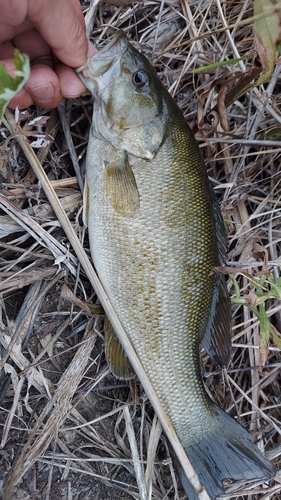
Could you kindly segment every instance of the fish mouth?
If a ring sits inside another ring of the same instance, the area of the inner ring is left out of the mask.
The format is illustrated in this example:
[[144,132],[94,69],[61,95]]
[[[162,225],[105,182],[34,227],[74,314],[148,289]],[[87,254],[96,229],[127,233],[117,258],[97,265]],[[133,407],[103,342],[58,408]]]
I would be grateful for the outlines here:
[[85,64],[77,69],[76,70],[79,76],[88,88],[86,80],[88,78],[92,79],[97,78],[105,74],[110,68],[113,64],[119,61],[123,53],[126,49],[127,45],[127,38],[125,33],[120,30],[113,37],[99,52],[87,60]]
[[[96,55],[102,55],[108,51],[114,49],[116,49],[118,46],[118,42],[122,39],[127,39],[126,35],[123,30],[118,30],[113,37]],[[111,51],[114,52],[114,51],[115,50]]]

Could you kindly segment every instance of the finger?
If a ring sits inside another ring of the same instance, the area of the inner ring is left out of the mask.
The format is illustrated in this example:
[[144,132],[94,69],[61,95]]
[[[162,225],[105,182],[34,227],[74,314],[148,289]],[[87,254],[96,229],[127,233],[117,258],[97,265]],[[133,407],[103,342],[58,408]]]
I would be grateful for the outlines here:
[[[74,71],[70,68],[59,62],[54,69],[57,75],[49,68],[41,64],[42,61],[48,66],[52,66],[53,64],[49,48],[37,37],[38,34],[30,32],[27,41],[24,36],[18,37],[17,41],[22,51],[29,53],[32,60],[33,58],[30,78],[25,86],[9,103],[9,108],[14,108],[17,106],[21,109],[25,108],[36,102],[40,107],[47,108],[55,107],[61,100],[62,96],[70,98],[77,97],[86,91],[85,87]],[[12,42],[5,42],[0,47],[0,57],[6,66],[11,75],[15,77],[15,69],[13,60],[14,46]],[[97,49],[89,42],[88,53],[88,58],[97,53]],[[47,54],[41,56],[40,52],[47,52]]]
[[80,0],[70,0],[72,3],[74,9],[76,13],[76,15],[80,23],[84,28],[85,25],[84,16],[82,11],[81,6]]
[[89,58],[93,56],[98,53],[98,51],[96,47],[89,41],[88,40],[88,45],[87,58]]
[[[0,58],[1,62],[5,65],[7,70],[13,78],[17,75],[15,73],[14,56],[14,45],[10,42],[4,42],[0,47]],[[9,107],[13,109],[17,106],[21,109],[30,106],[33,102],[32,98],[25,88],[22,88],[17,94],[9,103]]]
[[[0,60],[1,62],[6,60],[13,59],[14,55],[14,52],[15,48],[12,42],[8,41],[10,42],[5,42],[1,44],[0,45]],[[11,69],[10,65],[6,68],[9,70]]]
[[2,21],[2,16],[1,14],[0,33],[0,44],[8,40],[12,40],[15,36],[32,28],[34,23],[30,23],[32,22],[28,20],[22,21],[24,22],[18,25],[4,24]]
[[[14,108],[17,106],[21,109],[30,106],[34,102],[41,107],[46,108],[56,107],[60,102],[62,98],[60,87],[59,79],[52,68],[53,64],[52,55],[49,48],[45,42],[33,32],[28,32],[27,38],[23,35],[18,37],[17,44],[22,52],[29,53],[31,60],[31,71],[29,79],[22,90],[9,102],[9,107]],[[13,59],[14,45],[10,42],[4,42],[0,48],[0,57],[4,63],[9,73],[15,77],[15,68]]]
[[[60,87],[62,95],[67,98],[74,98],[79,96],[87,91],[86,87],[84,85],[73,69],[59,62],[57,64],[55,69],[59,79],[60,83]],[[95,46],[90,42],[88,42],[88,48],[87,57],[91,57],[98,52]]]
[[26,91],[29,93],[35,103],[41,107],[46,108],[51,108],[55,107],[60,103],[62,99],[62,95],[60,90],[60,86],[59,79],[57,75],[53,69],[45,65],[37,64],[31,68],[30,78],[29,79],[25,86]]
[[59,78],[60,90],[63,96],[67,98],[75,98],[79,96],[85,92],[86,88],[82,82],[73,69],[67,66],[62,63],[58,63],[56,66],[56,72]]
[[25,88],[22,88],[9,102],[8,107],[12,109],[14,109],[18,106],[19,109],[24,109],[32,105],[33,103],[33,99],[30,94],[29,94]]
[[[21,109],[25,108],[34,103],[43,108],[47,108],[47,109],[56,107],[62,101],[62,95],[60,89],[59,79],[56,73],[50,68],[44,65],[37,65],[31,68],[30,78],[23,88],[9,103],[9,107],[13,109],[17,106]],[[12,68],[10,72],[12,73],[14,68],[13,61],[6,60],[5,63],[6,67]]]
[[[32,87],[26,84],[26,85],[9,103],[9,107],[13,109],[17,106],[21,109],[26,108],[35,103],[42,108],[50,109],[58,106],[62,99],[57,75],[48,67],[43,67],[41,70],[39,66],[31,70],[31,83]],[[44,75],[47,81],[41,82],[42,75],[45,70],[52,73]]]
[[79,0],[47,0],[49,1],[30,0],[30,7],[28,13],[29,17],[42,35],[60,61],[71,67],[78,67],[86,63],[88,42],[85,33],[85,28]]
[[[17,106],[21,109],[26,108],[35,103],[40,107],[48,109],[56,107],[61,102],[62,98],[58,76],[56,74],[52,69],[46,66],[36,65],[31,71],[30,78],[24,87],[9,103],[9,107],[13,109]],[[5,61],[6,66],[10,65],[8,60]]]
[[59,81],[58,77],[53,69],[54,65],[53,56],[50,47],[35,28],[20,34],[15,37],[13,41],[15,45],[21,52],[29,55],[31,67],[31,71],[29,80],[25,85],[25,89],[34,102],[41,107],[46,108],[52,108],[57,106],[60,102],[62,98]]
[[37,30],[34,28],[21,33],[14,37],[13,42],[14,46],[18,48],[20,52],[28,55],[30,60],[31,66],[38,64],[44,64],[48,66],[53,67],[54,66],[53,57],[50,47]]
[[0,0],[1,22],[12,26],[16,26],[22,23],[27,16],[28,4],[28,0],[21,0],[20,2],[17,0]]

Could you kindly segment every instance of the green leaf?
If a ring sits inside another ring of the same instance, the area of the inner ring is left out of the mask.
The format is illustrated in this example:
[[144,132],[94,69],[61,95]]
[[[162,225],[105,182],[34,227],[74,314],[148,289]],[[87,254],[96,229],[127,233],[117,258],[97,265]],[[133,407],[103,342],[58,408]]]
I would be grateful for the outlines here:
[[29,59],[27,55],[21,54],[16,48],[14,52],[15,77],[12,77],[8,72],[4,64],[0,62],[0,123],[2,119],[6,108],[10,100],[15,96],[28,80],[30,73],[30,68]]
[[217,62],[204,66],[197,68],[193,70],[193,73],[199,73],[211,70],[216,69],[219,67],[235,64],[238,62],[244,60],[241,58],[234,58],[236,59],[231,59],[219,62]]
[[260,15],[264,14],[264,17],[258,19],[254,22],[255,42],[255,47],[258,53],[261,64],[263,69],[262,74],[255,84],[256,87],[268,80],[273,73],[278,52],[278,47],[281,40],[281,17],[280,10],[276,9],[276,7],[281,6],[280,0],[254,0],[254,15]]
[[263,368],[266,362],[268,355],[269,342],[270,332],[270,325],[268,317],[264,307],[260,306],[259,316],[260,316],[260,352],[259,369],[261,374],[263,369]]

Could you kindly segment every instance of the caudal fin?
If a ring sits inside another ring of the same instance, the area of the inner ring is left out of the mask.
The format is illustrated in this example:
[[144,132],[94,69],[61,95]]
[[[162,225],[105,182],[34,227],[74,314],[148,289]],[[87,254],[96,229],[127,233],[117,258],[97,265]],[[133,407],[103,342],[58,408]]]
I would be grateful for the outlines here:
[[[202,440],[191,446],[184,446],[187,455],[202,484],[212,500],[225,493],[223,481],[228,479],[231,484],[234,492],[238,488],[256,481],[264,482],[274,477],[277,471],[275,467],[261,452],[253,443],[250,435],[244,428],[225,412],[216,406],[213,411],[217,411],[217,418],[219,423],[217,432],[210,432],[210,429],[206,428],[206,434]],[[189,500],[194,500],[198,498],[182,470],[180,474],[181,481]]]

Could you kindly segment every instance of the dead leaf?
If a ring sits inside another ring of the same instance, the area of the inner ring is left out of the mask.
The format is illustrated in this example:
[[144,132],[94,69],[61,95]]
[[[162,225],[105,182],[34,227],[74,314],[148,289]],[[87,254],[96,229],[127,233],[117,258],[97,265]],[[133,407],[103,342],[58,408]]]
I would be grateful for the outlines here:
[[104,314],[103,308],[99,305],[91,304],[76,297],[68,287],[64,284],[62,288],[61,293],[62,298],[63,298],[72,304],[87,312],[89,314],[93,314],[100,315]]
[[236,267],[226,266],[216,266],[218,267],[214,267],[211,272],[210,275],[212,275],[215,273],[226,275],[231,274],[235,274],[239,273],[243,275],[246,275],[245,268]]
[[[251,84],[251,82],[261,74],[262,67],[259,61],[255,59],[252,66],[248,71],[241,73],[228,73],[217,79],[212,82],[198,100],[198,126],[193,128],[193,132],[196,133],[198,129],[205,131],[209,134],[216,130],[219,122],[221,123],[223,130],[228,130],[228,125],[226,115],[226,108],[229,106],[244,94],[251,88],[257,84]],[[215,86],[219,88],[217,104],[210,110],[206,116],[203,114],[204,104],[204,100]],[[214,120],[215,115],[218,114],[218,118]]]
[[257,260],[263,260],[265,270],[268,266],[268,250],[264,247],[258,243],[256,241],[253,246],[252,256]]
[[[47,134],[36,134],[37,139],[36,140],[31,142],[30,145],[31,147],[36,148],[41,148],[45,147],[53,142],[53,138]],[[33,135],[35,134],[31,134],[29,135]]]
[[30,121],[28,124],[29,127],[34,126],[40,126],[45,125],[50,118],[50,116],[39,116]]
[[280,349],[281,349],[281,334],[271,323],[270,326],[270,337],[273,343]]
[[266,363],[268,357],[269,349],[269,338],[264,339],[262,334],[260,338],[259,359],[259,370],[260,374],[262,374],[264,366]]
[[40,342],[43,348],[47,348],[46,350],[49,357],[51,358],[53,355],[53,345],[51,341],[52,340],[52,336],[51,334],[47,334],[47,335],[40,339]]
[[243,295],[249,303],[251,305],[254,307],[256,307],[257,303],[257,296],[255,292],[251,290],[250,291],[246,290]]

